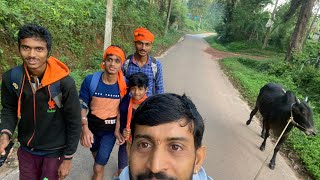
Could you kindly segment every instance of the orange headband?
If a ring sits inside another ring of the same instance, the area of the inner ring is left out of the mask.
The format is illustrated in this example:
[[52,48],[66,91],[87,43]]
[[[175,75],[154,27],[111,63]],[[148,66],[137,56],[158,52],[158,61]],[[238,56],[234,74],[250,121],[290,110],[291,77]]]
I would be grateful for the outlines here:
[[134,41],[139,41],[143,40],[150,41],[152,44],[154,40],[154,35],[146,28],[140,27],[142,28],[137,28],[134,32]]
[[120,57],[121,63],[122,64],[124,63],[125,59],[125,55],[124,51],[120,48],[116,46],[112,46],[112,45],[108,47],[105,51],[103,55],[103,60],[105,60],[107,56],[108,55],[113,54],[111,55],[115,55],[119,57]]

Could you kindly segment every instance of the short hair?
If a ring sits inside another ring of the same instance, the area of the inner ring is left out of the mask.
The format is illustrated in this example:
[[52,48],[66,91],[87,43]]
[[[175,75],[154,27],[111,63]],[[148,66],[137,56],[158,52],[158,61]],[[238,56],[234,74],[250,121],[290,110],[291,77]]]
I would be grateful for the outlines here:
[[148,86],[148,81],[149,83],[148,77],[145,73],[141,72],[136,72],[138,73],[135,73],[129,76],[129,84],[128,82],[129,89],[132,87],[136,86],[141,87],[147,88]]
[[181,121],[182,117],[187,121],[187,125],[191,125],[193,133],[194,141],[195,148],[198,149],[202,144],[203,135],[204,131],[204,122],[195,105],[185,94],[181,96],[176,94],[170,93],[166,93],[164,94],[160,94],[154,95],[148,98],[139,106],[134,115],[132,120],[131,127],[132,137],[134,138],[135,125],[156,126],[162,124]]
[[18,35],[18,44],[20,48],[21,40],[26,38],[30,38],[35,37],[33,38],[38,38],[46,42],[47,46],[48,52],[50,52],[52,43],[52,40],[50,32],[45,28],[36,24],[27,24],[21,27],[20,27]]

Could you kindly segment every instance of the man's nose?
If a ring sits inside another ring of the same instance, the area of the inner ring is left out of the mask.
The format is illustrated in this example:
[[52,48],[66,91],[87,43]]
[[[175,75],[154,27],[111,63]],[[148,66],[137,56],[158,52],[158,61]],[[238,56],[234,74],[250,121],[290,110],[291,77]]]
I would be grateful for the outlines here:
[[111,60],[110,65],[112,65],[112,67],[115,63],[115,61],[113,60]]
[[30,57],[35,57],[36,53],[36,51],[34,49],[30,49],[29,54]]
[[168,163],[167,161],[168,157],[165,151],[160,149],[161,148],[157,148],[153,151],[152,155],[149,158],[147,165],[151,172],[153,173],[157,173],[162,172],[166,169],[167,169]]

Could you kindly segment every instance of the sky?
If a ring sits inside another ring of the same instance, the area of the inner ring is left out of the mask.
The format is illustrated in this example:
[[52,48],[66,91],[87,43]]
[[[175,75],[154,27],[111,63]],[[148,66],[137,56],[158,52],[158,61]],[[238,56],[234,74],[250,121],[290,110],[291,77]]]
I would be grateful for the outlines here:
[[[275,4],[276,0],[272,0],[273,2],[273,4],[268,4],[266,8],[266,10],[272,12]],[[292,0],[279,0],[278,3],[277,7],[278,5],[278,7],[283,4],[287,2],[290,2]],[[315,11],[317,10],[317,7],[315,7],[314,10]],[[318,15],[320,15],[320,11],[319,10]],[[315,13],[317,12],[315,12],[313,12]]]

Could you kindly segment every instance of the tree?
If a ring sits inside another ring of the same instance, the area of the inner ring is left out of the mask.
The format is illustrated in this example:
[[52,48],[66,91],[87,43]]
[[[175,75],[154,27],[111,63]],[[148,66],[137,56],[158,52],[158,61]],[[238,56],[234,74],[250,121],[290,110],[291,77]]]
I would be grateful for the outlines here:
[[301,51],[303,42],[305,37],[306,29],[308,22],[312,14],[312,10],[315,2],[315,0],[304,0],[302,2],[298,19],[293,33],[291,39],[289,46],[289,47],[286,54],[285,61],[290,62],[291,62],[293,58],[293,54],[296,52],[300,52]]
[[169,0],[168,10],[167,15],[167,19],[166,23],[165,34],[167,33],[169,27],[169,23],[171,12],[172,4],[172,0]]
[[111,45],[112,29],[112,10],[113,0],[106,0],[106,14],[105,29],[104,46],[104,50],[109,46]]
[[[273,11],[271,15],[270,21],[267,22],[270,22],[269,26],[267,28],[267,32],[265,36],[264,43],[262,49],[265,49],[267,47],[268,43],[272,28],[272,25],[274,21],[276,11],[279,0],[276,0],[275,5]],[[266,27],[268,25],[267,23]]]
[[210,6],[210,5],[212,2],[212,0],[189,0],[188,2],[188,6],[190,11],[192,15],[192,16],[197,17],[199,18],[199,22],[198,29],[200,29],[202,18],[204,14]]
[[318,7],[311,23],[308,30],[307,31],[306,36],[303,43],[302,48],[303,48],[306,43],[307,40],[314,25],[318,17],[318,15],[320,11],[320,4],[318,4]]

